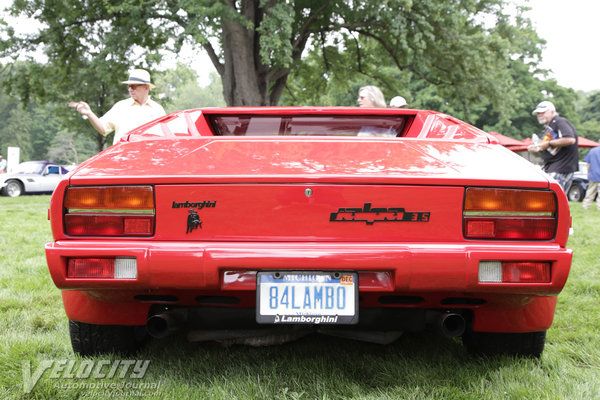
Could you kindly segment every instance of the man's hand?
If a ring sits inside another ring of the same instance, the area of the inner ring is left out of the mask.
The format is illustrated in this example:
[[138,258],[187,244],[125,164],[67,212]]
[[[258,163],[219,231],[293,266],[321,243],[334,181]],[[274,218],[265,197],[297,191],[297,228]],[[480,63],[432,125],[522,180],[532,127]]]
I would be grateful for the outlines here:
[[540,152],[548,148],[547,142],[543,142],[538,145],[534,144],[530,144],[527,148],[528,151],[531,152]]
[[85,102],[81,101],[79,102],[70,102],[68,105],[69,107],[74,108],[81,114],[84,116],[89,116],[92,112],[90,106]]
[[553,139],[549,141],[543,141],[538,145],[532,144],[528,146],[527,150],[530,152],[540,152],[549,149],[550,147],[555,148],[565,147],[576,143],[576,139],[569,137],[563,137],[561,138]]
[[77,102],[70,102],[68,105],[69,107],[74,108],[81,114],[83,119],[89,119],[89,121],[92,125],[101,135],[105,136],[111,132],[106,132],[103,124],[101,121],[94,113],[91,109],[88,103],[82,101]]

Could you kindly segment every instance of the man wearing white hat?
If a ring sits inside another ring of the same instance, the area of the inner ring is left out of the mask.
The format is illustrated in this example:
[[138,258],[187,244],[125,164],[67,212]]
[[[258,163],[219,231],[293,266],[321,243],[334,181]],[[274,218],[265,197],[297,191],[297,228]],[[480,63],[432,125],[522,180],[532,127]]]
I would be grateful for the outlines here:
[[544,126],[544,131],[540,142],[528,146],[528,151],[533,152],[539,152],[544,161],[543,170],[556,180],[567,194],[571,183],[573,175],[579,169],[578,136],[574,126],[565,118],[559,116],[552,102],[548,101],[543,101],[537,105],[532,114],[537,116],[538,122]]
[[390,102],[390,107],[401,108],[406,108],[407,106],[407,102],[405,98],[401,96],[396,96],[392,98]]
[[79,113],[88,118],[93,127],[104,137],[113,131],[115,132],[113,144],[117,143],[124,134],[141,125],[151,121],[166,114],[162,106],[151,99],[149,95],[150,89],[155,87],[151,82],[149,73],[142,69],[135,69],[130,72],[128,80],[121,82],[127,85],[130,98],[117,102],[106,114],[99,118],[94,113],[86,102],[70,102],[69,106],[75,108]]

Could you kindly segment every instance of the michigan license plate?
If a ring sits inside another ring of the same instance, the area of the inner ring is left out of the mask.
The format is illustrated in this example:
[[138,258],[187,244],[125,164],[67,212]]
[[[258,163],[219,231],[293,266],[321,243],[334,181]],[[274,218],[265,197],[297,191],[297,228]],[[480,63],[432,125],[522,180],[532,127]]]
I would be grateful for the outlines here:
[[258,323],[271,324],[356,324],[358,320],[358,273],[348,272],[296,271],[262,271],[257,274],[257,306],[256,319]]

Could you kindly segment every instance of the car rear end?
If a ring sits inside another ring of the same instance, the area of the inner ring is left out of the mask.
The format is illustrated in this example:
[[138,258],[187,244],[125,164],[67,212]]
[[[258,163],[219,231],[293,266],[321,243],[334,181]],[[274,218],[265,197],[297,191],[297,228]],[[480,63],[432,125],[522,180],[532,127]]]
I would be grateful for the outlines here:
[[[207,137],[187,140],[147,140],[122,143],[83,165],[54,191],[50,213],[55,241],[45,247],[53,282],[61,289],[76,351],[85,354],[110,350],[127,351],[136,348],[145,330],[156,338],[184,328],[191,340],[243,340],[266,344],[277,334],[284,338],[316,331],[386,343],[401,333],[436,327],[449,336],[461,336],[471,351],[488,353],[500,352],[540,356],[546,331],[552,323],[556,298],[567,280],[572,254],[566,246],[570,221],[567,199],[559,186],[520,158],[494,144],[411,138],[297,137],[266,138]],[[88,338],[102,332],[104,344],[93,344]],[[114,342],[125,335],[132,339],[123,344]],[[118,163],[127,154],[128,163]]]

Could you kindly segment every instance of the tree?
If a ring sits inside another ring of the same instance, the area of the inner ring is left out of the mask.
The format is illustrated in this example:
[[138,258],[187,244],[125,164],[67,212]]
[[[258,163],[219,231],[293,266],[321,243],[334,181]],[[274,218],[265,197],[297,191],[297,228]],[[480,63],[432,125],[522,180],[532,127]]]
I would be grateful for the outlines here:
[[25,107],[17,101],[0,93],[0,114],[4,116],[3,123],[0,127],[0,154],[6,156],[7,147],[11,146],[20,147],[20,161],[37,160],[45,160],[63,163],[78,163],[89,157],[95,153],[93,142],[83,135],[77,135],[64,129],[61,120],[56,115],[57,107],[53,104],[41,105],[31,102]]
[[600,91],[595,91],[584,96],[583,104],[579,112],[580,118],[582,122],[581,127],[578,128],[580,135],[589,139],[596,141],[600,141]]
[[176,68],[165,71],[157,75],[156,81],[157,86],[156,91],[164,96],[160,100],[167,112],[195,108],[225,106],[225,102],[222,93],[222,84],[216,73],[210,73],[210,82],[207,86],[203,88],[199,86],[197,73],[189,66],[177,62]]
[[47,151],[47,160],[65,164],[79,164],[96,153],[94,150],[93,142],[89,137],[82,135],[77,135],[68,131],[64,130],[57,133]]
[[584,121],[593,120],[600,121],[600,91],[595,91],[586,96],[585,103],[582,108],[581,113],[581,119]]
[[[315,105],[356,105],[358,88],[368,84],[376,84],[381,88],[388,100],[397,95],[405,96],[411,108],[424,108],[444,112],[462,119],[487,131],[497,131],[516,138],[525,138],[540,130],[540,126],[531,114],[532,108],[542,100],[551,99],[556,103],[562,114],[575,121],[577,117],[571,104],[576,94],[571,90],[560,87],[555,80],[544,80],[548,72],[537,67],[541,54],[540,46],[543,42],[532,28],[529,20],[522,15],[524,9],[520,9],[510,18],[499,14],[495,24],[488,30],[494,34],[472,38],[480,44],[471,46],[492,50],[482,58],[477,58],[475,53],[470,57],[472,49],[461,50],[456,46],[450,46],[446,49],[440,44],[438,59],[441,64],[452,64],[454,56],[456,66],[468,62],[473,73],[460,75],[464,68],[447,76],[447,82],[442,75],[438,81],[432,80],[430,75],[420,73],[418,69],[399,69],[388,53],[370,39],[360,39],[360,46],[345,48],[333,43],[314,48],[300,62],[300,66],[291,73],[282,98],[282,104]],[[457,21],[461,21],[465,26],[469,23],[458,16]]]
[[[132,24],[136,17],[130,14],[127,21],[117,20],[116,30],[112,28],[114,5],[98,0],[87,2],[76,0],[63,1],[49,0],[15,0],[10,10],[12,14],[33,18],[46,25],[36,34],[19,35],[12,26],[6,26],[3,34],[7,39],[0,41],[0,55],[13,58],[14,62],[5,64],[0,70],[0,77],[4,91],[18,98],[25,104],[32,100],[41,103],[62,104],[62,108],[57,108],[57,114],[70,130],[83,133],[93,139],[99,152],[112,140],[112,136],[104,137],[89,127],[89,123],[67,107],[69,101],[85,99],[99,116],[103,114],[117,101],[127,96],[127,90],[118,82],[127,78],[127,71],[133,67],[148,67],[161,58],[155,52],[146,49],[158,47],[164,41],[152,34],[152,28],[144,24]],[[42,53],[46,59],[42,63],[33,55]],[[136,46],[137,36],[146,37]],[[128,26],[117,26],[126,22]]]
[[[331,65],[352,57],[353,72],[388,83],[400,74],[402,82],[413,78],[440,88],[439,94],[460,102],[467,115],[472,104],[487,98],[492,104],[498,103],[510,89],[503,78],[508,59],[514,54],[506,35],[495,27],[501,24],[515,36],[520,34],[519,21],[513,22],[503,11],[506,0],[424,0],[417,2],[410,0],[284,0],[151,0],[144,2],[136,0],[17,0],[11,9],[14,14],[36,18],[47,26],[31,37],[20,37],[8,28],[0,50],[3,56],[43,46],[49,59],[47,73],[64,87],[67,82],[73,83],[83,63],[102,84],[132,60],[142,58],[150,64],[160,58],[160,51],[178,51],[185,41],[201,46],[207,52],[222,80],[224,99],[229,106],[277,105],[292,72],[301,66],[303,54],[311,49],[329,47],[343,50],[344,57],[329,57],[325,62]],[[98,104],[101,109],[107,97],[97,94]]]
[[50,144],[59,126],[59,121],[54,115],[52,105],[41,106],[37,104],[31,103],[24,107],[16,101],[4,95],[0,95],[0,114],[4,116],[2,125],[0,125],[0,154],[6,155],[7,147],[12,146],[19,147],[22,160],[29,160],[35,159],[40,160],[46,159],[46,149]]

